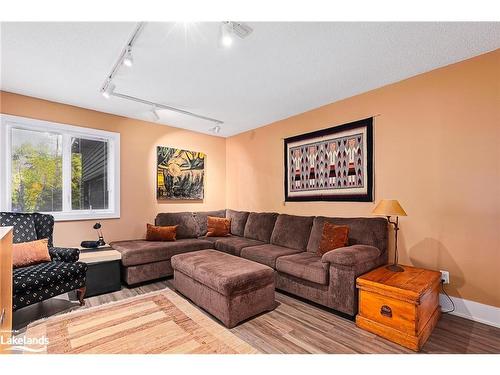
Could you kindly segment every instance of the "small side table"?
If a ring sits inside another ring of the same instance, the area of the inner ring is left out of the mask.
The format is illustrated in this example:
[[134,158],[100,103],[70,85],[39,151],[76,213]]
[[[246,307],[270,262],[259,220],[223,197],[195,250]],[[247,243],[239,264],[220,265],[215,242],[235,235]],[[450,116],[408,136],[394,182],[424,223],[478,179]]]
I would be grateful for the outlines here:
[[80,251],[79,261],[87,263],[88,267],[86,279],[86,292],[85,297],[89,297],[121,290],[121,253],[106,245],[95,249],[87,249],[79,247]]
[[441,313],[439,302],[439,289],[441,277],[440,272],[407,266],[402,266],[405,272],[394,272],[389,270],[384,266],[358,277],[356,282],[359,290],[359,312],[356,318],[357,326],[415,351],[419,350],[425,343],[438,321]]

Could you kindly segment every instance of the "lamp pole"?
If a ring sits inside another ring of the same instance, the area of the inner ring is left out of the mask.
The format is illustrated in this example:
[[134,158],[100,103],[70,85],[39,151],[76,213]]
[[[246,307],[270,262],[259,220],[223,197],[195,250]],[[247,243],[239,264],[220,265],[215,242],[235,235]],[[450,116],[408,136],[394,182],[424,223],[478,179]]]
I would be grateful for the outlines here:
[[397,215],[395,221],[391,221],[391,216],[387,216],[388,222],[394,226],[395,238],[395,246],[394,263],[390,265],[386,266],[386,268],[394,272],[402,272],[405,270],[400,266],[398,264],[398,240],[399,222],[399,218]]

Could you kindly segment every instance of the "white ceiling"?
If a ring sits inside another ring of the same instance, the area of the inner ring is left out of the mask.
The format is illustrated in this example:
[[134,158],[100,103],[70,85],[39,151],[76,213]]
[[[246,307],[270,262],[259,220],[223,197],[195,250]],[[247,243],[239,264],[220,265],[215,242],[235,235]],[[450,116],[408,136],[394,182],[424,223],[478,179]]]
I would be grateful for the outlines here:
[[[147,23],[133,50],[134,64],[132,68],[122,68],[114,81],[119,92],[176,107],[224,121],[220,136],[230,136],[348,97],[489,51],[500,48],[500,23],[295,23],[247,22],[255,30],[248,38],[236,41],[230,49],[218,47],[219,23]],[[8,91],[138,119],[153,121],[148,106],[116,98],[104,99],[98,91],[135,27],[135,23],[56,23],[1,23],[1,90]],[[162,110],[160,123],[206,133],[213,123]]]

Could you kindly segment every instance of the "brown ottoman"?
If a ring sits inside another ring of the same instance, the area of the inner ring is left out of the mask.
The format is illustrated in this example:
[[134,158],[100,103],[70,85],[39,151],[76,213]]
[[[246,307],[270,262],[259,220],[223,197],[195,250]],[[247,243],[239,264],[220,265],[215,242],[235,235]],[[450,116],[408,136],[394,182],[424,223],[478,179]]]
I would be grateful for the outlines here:
[[174,272],[174,286],[177,290],[196,304],[220,320],[226,327],[231,328],[242,321],[265,311],[271,310],[275,307],[274,272],[272,268],[258,263],[214,250],[202,250],[200,251],[176,255],[171,258],[171,262]]

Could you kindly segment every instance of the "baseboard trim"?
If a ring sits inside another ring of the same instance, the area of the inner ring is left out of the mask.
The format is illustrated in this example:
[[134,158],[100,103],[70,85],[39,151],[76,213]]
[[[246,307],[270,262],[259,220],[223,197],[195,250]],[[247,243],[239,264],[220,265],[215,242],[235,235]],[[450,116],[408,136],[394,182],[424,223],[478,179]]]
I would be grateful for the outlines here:
[[[450,296],[455,305],[455,311],[449,314],[455,315],[470,320],[486,324],[492,326],[500,328],[500,308],[468,300]],[[447,311],[452,307],[450,302],[444,294],[440,294],[439,299],[443,311]]]

